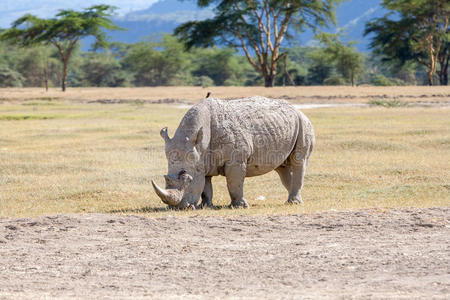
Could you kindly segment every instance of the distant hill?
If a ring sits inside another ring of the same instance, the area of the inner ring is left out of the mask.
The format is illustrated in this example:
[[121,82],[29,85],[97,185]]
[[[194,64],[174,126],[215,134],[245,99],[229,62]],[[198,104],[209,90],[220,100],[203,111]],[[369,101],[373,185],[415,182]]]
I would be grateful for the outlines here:
[[[185,1],[171,0],[160,0],[147,9],[139,11],[135,11],[114,19],[119,26],[129,29],[126,31],[118,31],[109,33],[111,40],[132,43],[141,41],[151,36],[158,36],[164,33],[172,33],[177,26],[189,20],[202,20],[213,16],[213,12],[209,9],[200,9],[196,6],[194,1],[184,0]],[[368,51],[368,39],[363,37],[364,26],[367,21],[375,17],[379,17],[385,13],[380,6],[381,0],[348,0],[341,4],[337,11],[338,28],[346,30],[346,40],[354,40],[358,42],[357,46],[360,51]],[[297,37],[294,44],[301,45],[309,45],[313,44],[313,34],[310,32],[305,32]]]
[[206,9],[200,9],[196,6],[194,1],[184,0],[186,1],[170,0],[160,0],[147,9],[139,11],[135,11],[120,17],[113,20],[119,26],[129,29],[126,31],[117,31],[109,34],[112,40],[133,43],[141,41],[150,36],[159,35],[163,33],[172,33],[175,28],[182,23],[192,20],[202,20],[213,16],[212,10]]

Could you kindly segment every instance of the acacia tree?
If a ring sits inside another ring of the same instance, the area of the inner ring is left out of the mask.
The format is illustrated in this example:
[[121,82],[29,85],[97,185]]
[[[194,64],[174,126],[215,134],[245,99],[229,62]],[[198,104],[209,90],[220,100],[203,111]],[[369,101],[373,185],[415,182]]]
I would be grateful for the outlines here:
[[114,7],[107,5],[96,5],[82,11],[66,10],[61,10],[53,19],[42,19],[32,15],[28,14],[18,19],[12,24],[12,28],[6,30],[0,34],[0,39],[23,47],[27,47],[39,44],[50,44],[56,47],[62,64],[62,76],[61,85],[62,91],[66,91],[66,82],[68,65],[73,51],[82,37],[91,36],[95,38],[94,48],[105,47],[107,44],[106,39],[106,35],[103,29],[114,30],[121,29],[110,20]]
[[433,76],[436,72],[438,63],[440,67],[439,75],[441,84],[445,85],[449,82],[447,77],[450,45],[449,27],[450,4],[448,1],[436,0],[384,0],[382,4],[385,8],[391,11],[383,17],[373,20],[366,25],[365,34],[375,34],[370,45],[378,52],[384,55],[385,60],[393,60],[403,64],[407,61],[412,60],[424,65],[427,69],[428,84],[433,85]]
[[355,83],[355,79],[362,73],[363,69],[363,57],[357,50],[353,45],[353,43],[351,42],[347,44],[342,43],[339,39],[339,34],[327,34],[323,33],[317,36],[318,40],[325,46],[324,52],[329,59],[330,63],[334,63],[337,71],[345,78],[349,80],[354,87]]
[[185,23],[176,28],[175,33],[186,45],[188,49],[194,46],[208,47],[217,44],[242,49],[252,67],[264,77],[266,87],[274,86],[278,62],[287,54],[279,52],[284,39],[290,36],[289,28],[300,32],[308,28],[314,29],[318,26],[324,26],[335,20],[334,14],[335,5],[342,0],[197,0],[198,7],[206,7],[212,5],[216,5],[214,9],[215,17],[201,21],[193,21]]

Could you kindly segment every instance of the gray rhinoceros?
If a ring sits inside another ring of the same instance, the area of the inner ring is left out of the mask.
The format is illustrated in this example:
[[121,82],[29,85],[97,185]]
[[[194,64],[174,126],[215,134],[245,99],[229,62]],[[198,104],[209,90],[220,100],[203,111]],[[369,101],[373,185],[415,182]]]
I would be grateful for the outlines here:
[[285,101],[268,99],[263,97],[248,98],[226,101],[210,98],[204,100],[188,110],[177,129],[173,138],[169,138],[167,128],[161,129],[161,135],[165,141],[165,152],[168,162],[168,175],[165,175],[166,189],[161,188],[152,180],[155,191],[163,202],[174,208],[196,207],[201,196],[201,206],[212,206],[213,191],[211,181],[212,176],[222,175],[226,177],[227,185],[233,207],[249,207],[243,196],[243,185],[245,177],[258,176],[274,170],[279,174],[282,183],[289,192],[287,203],[302,203],[301,192],[307,163],[315,142],[314,131],[309,119],[301,112]]

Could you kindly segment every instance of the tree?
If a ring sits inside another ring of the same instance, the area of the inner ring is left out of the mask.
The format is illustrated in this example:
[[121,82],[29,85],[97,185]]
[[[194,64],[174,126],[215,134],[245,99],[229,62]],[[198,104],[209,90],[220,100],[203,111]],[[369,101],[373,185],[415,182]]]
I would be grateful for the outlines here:
[[333,68],[330,62],[330,58],[328,56],[322,48],[317,48],[307,54],[311,62],[311,64],[308,69],[307,80],[308,85],[322,85],[327,78],[332,74]]
[[172,85],[176,84],[177,76],[181,76],[189,63],[188,56],[184,51],[182,44],[178,42],[175,38],[169,35],[164,35],[161,42],[143,42],[133,45],[122,60],[123,66],[134,73],[135,78],[134,83],[139,86],[149,86]]
[[128,86],[130,81],[130,75],[122,69],[119,61],[110,53],[97,53],[89,52],[84,55],[80,68],[82,74],[81,82],[83,86],[110,87],[115,87]]
[[448,81],[448,69],[450,41],[449,36],[449,26],[450,4],[448,1],[436,0],[384,0],[382,4],[385,8],[391,11],[383,17],[370,22],[366,24],[365,35],[374,34],[371,45],[375,50],[384,55],[385,60],[394,60],[401,64],[413,60],[423,65],[427,68],[427,78],[429,86],[433,84],[433,76],[436,72],[438,63],[440,67],[439,75],[441,84],[447,85]]
[[15,71],[10,69],[6,66],[2,65],[0,65],[0,87],[22,87],[24,79],[21,74]]
[[221,86],[228,82],[236,82],[232,85],[243,85],[238,83],[240,75],[243,73],[242,66],[235,56],[235,51],[229,48],[225,49],[219,49],[215,47],[208,49],[195,49],[192,54],[192,58],[193,70],[192,74],[197,77],[207,76],[214,81],[214,85]]
[[189,48],[196,46],[208,47],[217,44],[225,45],[241,49],[245,54],[247,59],[254,69],[264,77],[265,87],[272,87],[277,73],[277,66],[279,61],[285,54],[280,51],[283,40],[290,35],[289,28],[300,32],[307,28],[314,29],[318,26],[325,26],[330,22],[334,22],[334,6],[342,0],[204,0],[197,0],[198,6],[205,7],[213,4],[217,4],[214,10],[215,14],[213,18],[200,21],[193,21],[185,23],[176,28],[175,33]]
[[67,69],[71,55],[81,38],[89,36],[93,36],[95,39],[94,49],[107,46],[106,35],[103,29],[114,30],[120,29],[118,26],[114,25],[110,18],[114,9],[112,6],[104,5],[95,5],[80,12],[72,10],[61,10],[53,19],[41,19],[35,16],[28,14],[20,18],[14,22],[12,28],[5,31],[0,34],[0,40],[4,40],[25,47],[43,43],[46,44],[51,44],[56,47],[62,64],[62,75],[61,84],[62,92],[66,90]]
[[363,58],[361,54],[352,45],[352,43],[345,44],[339,41],[339,34],[327,34],[323,33],[318,36],[319,41],[326,47],[324,50],[325,55],[329,58],[330,62],[334,63],[337,71],[345,78],[351,82],[352,86],[356,85],[355,84],[355,79],[360,75],[363,70]]

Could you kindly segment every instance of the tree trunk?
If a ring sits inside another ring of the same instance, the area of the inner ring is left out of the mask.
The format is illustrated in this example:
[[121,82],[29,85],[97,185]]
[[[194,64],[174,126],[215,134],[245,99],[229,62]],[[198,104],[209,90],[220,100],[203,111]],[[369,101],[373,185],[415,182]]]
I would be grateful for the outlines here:
[[440,61],[440,69],[438,72],[440,84],[441,85],[445,86],[448,85],[448,72],[449,60],[449,56],[445,57]]
[[428,77],[428,85],[431,86],[433,85],[433,73],[430,69],[427,73]]
[[271,74],[269,74],[264,76],[265,82],[265,87],[274,87],[275,83],[275,75]]
[[44,74],[45,86],[46,92],[48,92],[48,62],[46,61],[44,70]]
[[292,78],[287,69],[287,55],[285,55],[284,58],[284,69],[283,82],[283,86],[285,86],[286,82],[286,77],[288,78],[291,84],[291,85],[295,86],[295,83]]
[[66,91],[66,85],[67,69],[67,60],[64,59],[63,62],[63,71],[61,85],[63,93],[64,92]]
[[448,72],[445,72],[444,77],[443,75],[443,80],[442,85],[446,85],[444,86],[448,85]]

